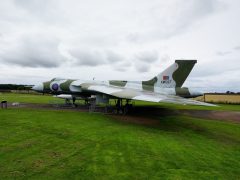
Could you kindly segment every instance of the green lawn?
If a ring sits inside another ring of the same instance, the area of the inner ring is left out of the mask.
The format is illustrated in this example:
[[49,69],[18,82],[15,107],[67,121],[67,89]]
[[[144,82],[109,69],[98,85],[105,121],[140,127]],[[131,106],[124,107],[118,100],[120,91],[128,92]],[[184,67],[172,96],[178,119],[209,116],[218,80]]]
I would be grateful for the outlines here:
[[205,110],[228,111],[240,111],[240,105],[236,104],[215,104],[218,105],[214,107],[206,106],[188,105],[177,104],[167,103],[154,103],[141,101],[137,101],[136,100],[135,105],[140,106],[155,106],[170,109],[186,109],[201,110]]
[[25,109],[8,109],[0,110],[0,179],[26,178],[45,179],[157,179],[161,178],[166,179],[239,179],[240,175],[240,125],[236,123],[213,121],[180,116],[155,117],[159,121],[159,125],[152,126],[144,126],[113,120],[110,116],[94,113],[90,114],[81,112],[57,111]]
[[27,94],[9,93],[0,93],[0,100],[6,100],[10,102],[28,103],[36,103],[45,104],[53,102],[64,102],[64,100],[62,99],[56,98],[51,95],[33,94]]

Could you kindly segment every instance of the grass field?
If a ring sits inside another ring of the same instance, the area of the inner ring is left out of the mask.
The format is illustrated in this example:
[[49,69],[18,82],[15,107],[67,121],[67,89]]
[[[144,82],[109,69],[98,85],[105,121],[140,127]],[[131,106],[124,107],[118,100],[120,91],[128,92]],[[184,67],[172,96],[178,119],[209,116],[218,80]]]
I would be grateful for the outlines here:
[[40,95],[34,94],[27,94],[9,93],[0,93],[0,100],[6,100],[10,102],[14,102],[27,103],[35,103],[46,104],[50,102],[64,102],[64,100],[57,98],[54,97],[50,95],[46,95],[38,94]]
[[[43,110],[20,108],[0,109],[0,179],[76,179],[194,179],[239,179],[240,175],[240,124],[236,123],[193,118],[189,116],[175,116],[171,115],[163,117],[154,117],[154,119],[160,123],[153,125],[141,125],[125,122],[118,120],[114,117],[101,114],[59,110]],[[17,95],[11,95],[16,102],[18,97],[20,102],[35,102],[35,96],[21,100]],[[43,101],[47,101],[53,97],[47,97]],[[170,106],[170,108],[178,108],[178,106]],[[169,105],[161,104],[167,107]]]

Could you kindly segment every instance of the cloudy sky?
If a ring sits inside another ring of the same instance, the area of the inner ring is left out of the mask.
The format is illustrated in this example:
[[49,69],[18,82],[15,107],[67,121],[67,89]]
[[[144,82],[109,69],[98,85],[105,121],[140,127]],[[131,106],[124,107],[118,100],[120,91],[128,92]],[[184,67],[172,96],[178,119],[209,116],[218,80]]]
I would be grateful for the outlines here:
[[150,0],[124,0],[118,1],[108,0],[5,0],[0,3],[0,83],[34,84],[55,77],[61,77],[83,79],[93,79],[102,80],[113,79],[146,80],[157,74],[177,59],[197,59],[198,62],[185,85],[197,87],[240,87],[240,25],[239,21],[240,15],[240,0]]

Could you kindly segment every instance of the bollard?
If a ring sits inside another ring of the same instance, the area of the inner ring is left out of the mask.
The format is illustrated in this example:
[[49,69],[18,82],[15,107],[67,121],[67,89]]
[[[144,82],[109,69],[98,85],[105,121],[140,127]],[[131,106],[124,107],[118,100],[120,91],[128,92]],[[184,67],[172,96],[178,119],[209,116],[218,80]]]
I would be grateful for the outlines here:
[[1,100],[1,108],[4,109],[2,108],[7,108],[7,101],[3,100],[2,102]]

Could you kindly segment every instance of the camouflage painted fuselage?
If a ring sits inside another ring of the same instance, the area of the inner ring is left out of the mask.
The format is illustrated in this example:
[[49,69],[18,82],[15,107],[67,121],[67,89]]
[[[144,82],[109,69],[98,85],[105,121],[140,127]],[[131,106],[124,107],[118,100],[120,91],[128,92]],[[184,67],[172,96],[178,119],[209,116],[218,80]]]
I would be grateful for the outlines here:
[[117,80],[103,81],[94,81],[96,80],[88,81],[83,80],[63,79],[55,78],[50,81],[46,82],[39,86],[41,88],[35,88],[35,90],[42,92],[56,94],[71,94],[83,96],[90,96],[94,94],[99,94],[107,92],[108,96],[117,97],[128,99],[132,99],[136,96],[142,91],[147,92],[151,92],[160,94],[165,95],[175,95],[183,97],[194,97],[202,94],[186,88],[181,87],[191,71],[193,67],[197,60],[176,60],[174,64],[161,73],[151,79],[147,81],[121,81]]
[[183,88],[182,86],[192,69],[196,62],[196,60],[176,60],[174,64],[173,64],[161,73],[151,79],[147,81],[121,81],[117,80],[105,81],[97,81],[93,80],[91,81],[68,79],[63,79],[55,78],[50,81],[42,83],[31,88],[36,91],[41,92],[49,93],[59,95],[56,97],[62,98],[66,100],[72,99],[73,102],[77,99],[93,100],[97,103],[108,103],[110,99],[118,99],[118,103],[122,99],[132,100],[136,100],[154,102],[163,102],[179,104],[204,105],[202,106],[214,106],[214,105],[189,99],[183,97],[194,97],[202,94],[187,88]]
[[[177,95],[183,97],[193,97],[201,95],[201,93],[196,92],[192,91],[188,88],[183,88],[179,87],[171,88],[158,87],[150,85],[144,84],[144,81],[141,82],[137,81],[120,81],[116,80],[108,81],[86,81],[82,80],[64,79],[57,79],[57,78],[50,81],[44,82],[43,85],[43,89],[39,91],[42,92],[54,94],[68,94],[83,95],[90,96],[94,94],[98,94],[100,92],[91,89],[92,86],[99,85],[103,88],[106,86],[122,88],[120,89],[123,91],[117,92],[120,95],[130,96],[128,97],[130,98],[134,97],[136,93],[135,92],[131,90],[146,91],[153,92],[170,95]],[[111,95],[115,96],[116,92]]]

